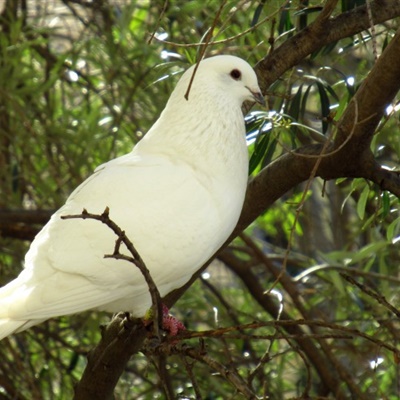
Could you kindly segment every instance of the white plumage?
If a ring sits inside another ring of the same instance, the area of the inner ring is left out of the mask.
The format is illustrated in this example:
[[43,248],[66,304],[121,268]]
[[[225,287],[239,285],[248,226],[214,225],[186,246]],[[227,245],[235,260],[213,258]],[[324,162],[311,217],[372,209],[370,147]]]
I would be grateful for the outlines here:
[[116,237],[110,229],[98,221],[76,219],[62,220],[60,216],[81,213],[84,208],[93,213],[100,214],[109,206],[111,218],[124,230],[144,260],[162,296],[186,283],[197,269],[222,245],[234,228],[242,208],[247,183],[248,163],[244,124],[241,106],[244,100],[263,101],[254,72],[247,62],[232,56],[216,56],[200,62],[187,101],[184,97],[193,71],[193,66],[183,74],[160,117],[143,139],[136,145],[132,152],[103,164],[71,194],[64,206],[56,212],[32,243],[25,259],[25,268],[18,277],[0,290],[0,339],[52,317],[75,313],[90,309],[98,309],[112,312],[127,311],[140,318],[151,305],[148,288],[138,268],[126,261],[104,258],[105,254],[112,253]]

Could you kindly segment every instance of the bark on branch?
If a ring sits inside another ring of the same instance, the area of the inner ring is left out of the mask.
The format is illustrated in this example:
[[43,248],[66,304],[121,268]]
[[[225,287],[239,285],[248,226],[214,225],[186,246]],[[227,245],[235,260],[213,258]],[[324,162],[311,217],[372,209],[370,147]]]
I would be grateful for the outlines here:
[[[275,49],[256,65],[255,69],[258,76],[261,90],[264,94],[271,84],[281,77],[284,73],[294,66],[300,63],[304,58],[313,53],[330,44],[350,36],[355,35],[371,27],[371,23],[368,17],[367,5],[364,5],[347,12],[340,14],[336,17],[328,19],[324,18],[319,18],[313,23],[287,40]],[[370,2],[370,6],[372,15],[372,23],[377,24],[382,23],[400,16],[400,2],[397,0],[377,0]]]

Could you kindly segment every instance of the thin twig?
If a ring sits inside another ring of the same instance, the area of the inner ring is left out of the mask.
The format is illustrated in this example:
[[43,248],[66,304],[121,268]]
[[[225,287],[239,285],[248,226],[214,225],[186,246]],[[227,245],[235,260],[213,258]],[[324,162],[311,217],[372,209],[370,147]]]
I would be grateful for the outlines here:
[[[292,226],[289,233],[288,244],[286,248],[281,271],[279,275],[275,281],[269,289],[267,293],[271,291],[277,284],[285,272],[290,252],[291,252],[292,243],[294,239],[295,229],[299,219],[301,211],[306,199],[307,194],[316,175],[319,167],[323,159],[328,153],[327,151],[331,141],[334,132],[333,129],[329,136],[323,145],[319,155],[318,155],[315,163],[309,177],[307,181],[297,208]],[[355,110],[354,123],[352,129],[350,133],[344,142],[349,138],[353,136],[356,127],[359,122],[358,119],[358,105],[356,100],[351,100],[355,102],[354,103]],[[338,151],[337,149],[333,151]]]
[[202,400],[203,398],[201,394],[200,388],[196,378],[196,376],[193,372],[193,368],[194,362],[192,363],[189,362],[184,354],[180,354],[181,358],[192,384],[192,386],[196,396],[196,400]]
[[253,390],[245,381],[235,368],[233,365],[220,363],[208,355],[201,344],[197,348],[183,344],[173,345],[167,342],[165,342],[156,347],[146,348],[142,349],[145,354],[169,355],[174,354],[178,354],[186,356],[198,361],[206,365],[215,371],[233,385],[238,392],[244,394],[246,399],[252,400],[258,399]]
[[347,274],[341,273],[340,275],[349,282],[354,285],[358,287],[361,291],[365,293],[369,296],[373,298],[379,303],[382,305],[399,318],[400,318],[400,311],[398,310],[385,299],[385,297],[367,287],[367,286],[360,283],[355,280],[354,278]]
[[[126,235],[125,231],[120,228],[114,221],[110,219],[109,214],[110,210],[107,206],[102,214],[91,214],[84,208],[81,214],[60,216],[63,219],[90,219],[100,221],[111,229],[117,237],[114,248],[113,254],[105,254],[103,258],[113,258],[119,260],[124,260],[133,263],[141,272],[148,286],[152,302],[152,307],[154,310],[154,333],[159,338],[161,337],[159,329],[162,323],[161,296],[155,283],[150,273],[143,260],[131,241]],[[120,253],[120,245],[123,243],[126,247],[132,256],[128,256]]]
[[147,42],[148,46],[152,41],[155,36],[160,25],[162,19],[167,9],[169,4],[169,0],[165,0],[164,4],[158,19],[155,27],[153,30],[151,35]]
[[[275,335],[253,335],[259,340],[276,338],[283,339],[289,338],[296,339],[309,337],[316,338],[322,337],[326,338],[330,338],[338,336],[349,339],[355,336],[360,337],[392,352],[396,356],[400,358],[400,349],[389,343],[378,339],[372,335],[369,335],[357,329],[332,323],[318,320],[312,320],[298,319],[296,320],[264,321],[258,321],[246,324],[236,326],[222,327],[217,329],[202,331],[181,331],[176,337],[168,339],[167,344],[171,344],[181,340],[197,338],[218,338],[224,336],[226,338],[230,336],[232,332],[243,331],[268,327],[274,328],[278,327],[299,326],[303,326],[324,328],[341,333],[309,334],[305,333],[297,335],[285,335],[279,336]],[[242,338],[241,334],[233,334],[232,339]]]
[[366,7],[368,16],[368,20],[370,24],[371,33],[372,45],[373,53],[375,62],[377,62],[378,58],[377,45],[376,37],[376,33],[371,7],[371,0],[366,0]]
[[224,0],[221,4],[219,8],[211,26],[207,32],[207,33],[204,40],[205,46],[201,47],[200,49],[200,53],[198,59],[198,60],[195,66],[190,80],[188,86],[187,90],[184,96],[186,100],[189,100],[189,95],[191,87],[193,83],[194,78],[200,63],[203,58],[208,46],[211,41],[214,29],[218,21],[222,11],[227,1],[228,0]]
[[220,40],[216,41],[212,41],[211,43],[202,42],[192,43],[177,43],[165,40],[159,39],[155,36],[154,39],[164,44],[176,47],[186,48],[197,47],[208,47],[209,44],[216,45],[221,44],[225,44],[236,40],[257,29],[261,25],[279,15],[289,2],[289,0],[286,0],[282,6],[276,11],[258,22],[258,23],[243,31],[238,34],[225,39]]
[[396,277],[388,275],[367,271],[365,271],[341,265],[329,264],[320,264],[309,268],[295,276],[291,277],[294,282],[298,282],[302,280],[309,275],[316,274],[319,272],[324,272],[328,270],[336,270],[345,272],[347,274],[362,276],[374,279],[384,280],[398,284],[400,284],[400,279]]

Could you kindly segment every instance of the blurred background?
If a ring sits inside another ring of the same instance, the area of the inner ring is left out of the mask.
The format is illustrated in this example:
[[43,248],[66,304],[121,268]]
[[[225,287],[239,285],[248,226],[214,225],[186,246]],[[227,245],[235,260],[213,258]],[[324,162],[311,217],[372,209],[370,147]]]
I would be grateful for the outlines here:
[[[61,206],[71,191],[101,163],[130,151],[156,120],[181,73],[198,58],[208,32],[213,29],[212,42],[207,49],[206,55],[229,54],[240,56],[253,65],[313,21],[323,7],[319,1],[251,1],[61,0],[0,0],[0,285],[6,284],[20,272],[28,245],[55,209]],[[400,394],[400,372],[394,348],[399,345],[400,327],[395,311],[399,305],[399,199],[362,179],[345,178],[334,181],[315,180],[312,184],[295,187],[258,218],[205,272],[175,306],[172,312],[183,320],[188,329],[199,331],[234,326],[239,328],[218,338],[204,338],[207,354],[220,363],[239,372],[260,398],[279,399],[306,398],[333,398],[321,380],[319,369],[328,367],[343,381],[344,399],[398,399]],[[283,154],[305,144],[324,141],[333,132],[335,123],[395,32],[399,21],[394,19],[324,47],[289,70],[267,90],[268,109],[252,108],[246,119],[252,176]],[[93,312],[48,321],[21,334],[6,339],[0,343],[0,399],[69,399],[84,370],[87,352],[100,340],[100,324],[108,323],[110,315]],[[115,391],[117,399],[236,399],[243,398],[229,382],[207,364],[178,355],[161,358],[140,352],[131,360]],[[400,151],[398,102],[389,106],[371,146],[378,161],[389,169],[398,168]],[[364,5],[364,1],[339,1],[334,16]],[[241,325],[255,322],[257,326],[246,328]],[[197,345],[198,338],[187,341]],[[299,320],[312,321],[304,326]]]

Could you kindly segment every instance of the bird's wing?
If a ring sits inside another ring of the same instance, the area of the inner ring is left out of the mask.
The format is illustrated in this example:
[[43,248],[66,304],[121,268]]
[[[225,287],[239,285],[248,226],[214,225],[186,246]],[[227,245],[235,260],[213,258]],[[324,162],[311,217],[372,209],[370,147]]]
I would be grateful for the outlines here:
[[[219,212],[215,206],[215,202],[204,182],[199,182],[193,170],[175,161],[159,157],[131,157],[125,156],[106,164],[74,191],[64,206],[52,218],[33,243],[26,257],[26,268],[21,276],[21,284],[13,303],[9,305],[9,312],[16,318],[26,317],[40,319],[69,314],[92,308],[102,307],[119,299],[125,298],[146,304],[132,304],[132,309],[145,309],[150,305],[147,286],[139,269],[129,262],[103,257],[113,252],[116,237],[110,229],[99,221],[76,219],[62,220],[61,215],[80,214],[85,207],[90,213],[101,214],[107,206],[110,210],[110,216],[127,234],[145,261],[162,294],[179,286],[187,280],[192,274],[216,249],[209,245],[215,236],[216,243],[221,235],[219,228],[221,224]],[[214,227],[203,223],[207,217],[216,222]]]
[[114,301],[125,294],[127,296],[129,291],[128,287],[122,287],[117,291],[107,290],[107,287],[94,284],[87,277],[59,272],[55,272],[39,282],[35,279],[29,279],[25,282],[21,284],[21,277],[16,280],[19,284],[18,286],[7,299],[7,304],[2,304],[2,311],[0,311],[0,318],[6,317],[10,319],[19,320],[27,319],[32,320],[44,320],[55,316],[66,315],[80,312],[84,310],[97,308],[101,303]]

